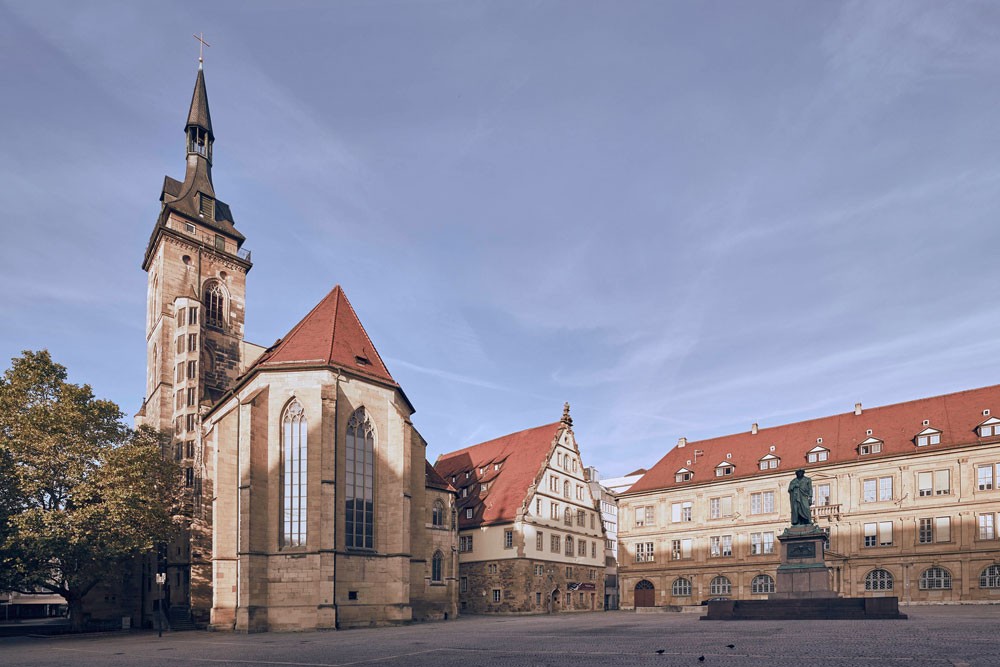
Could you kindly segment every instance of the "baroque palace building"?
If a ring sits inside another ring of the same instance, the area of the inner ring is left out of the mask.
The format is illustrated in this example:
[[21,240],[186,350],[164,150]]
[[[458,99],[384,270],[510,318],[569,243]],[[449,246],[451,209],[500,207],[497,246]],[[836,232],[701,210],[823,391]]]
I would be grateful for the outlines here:
[[426,444],[410,421],[414,408],[384,364],[342,289],[338,285],[281,340],[268,349],[245,342],[246,277],[253,264],[228,205],[216,197],[212,180],[214,134],[203,72],[200,65],[185,130],[187,167],[183,182],[166,177],[160,197],[161,208],[142,262],[148,275],[147,346],[147,394],[136,420],[170,435],[170,455],[182,466],[184,478],[183,532],[143,569],[145,595],[136,620],[148,623],[157,603],[154,574],[167,573],[165,596],[172,620],[186,617],[215,628],[250,631],[328,628],[454,617],[457,612],[457,533],[454,526],[455,492],[425,460]]
[[845,597],[896,596],[904,603],[1000,602],[1000,545],[996,526],[1000,504],[1000,385],[870,409],[857,404],[853,412],[770,428],[753,427],[747,432],[695,442],[682,440],[620,498],[620,569],[624,607],[690,605],[718,597],[741,599],[766,598],[774,589],[779,550],[776,538],[789,524],[788,483],[799,467],[813,480],[813,520],[830,534],[825,555],[833,590]]
[[605,538],[598,501],[587,482],[567,403],[561,421],[522,431],[443,455],[434,464],[438,473],[458,491],[460,610],[472,613],[543,613],[604,609]]

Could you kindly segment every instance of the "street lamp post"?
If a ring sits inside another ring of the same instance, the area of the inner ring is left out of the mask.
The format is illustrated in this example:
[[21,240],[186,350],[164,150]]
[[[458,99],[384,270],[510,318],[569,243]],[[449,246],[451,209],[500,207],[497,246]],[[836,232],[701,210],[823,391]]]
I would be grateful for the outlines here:
[[166,573],[158,572],[155,578],[158,588],[157,619],[158,637],[162,637],[163,621],[163,612],[162,608],[163,604],[163,589],[166,582]]

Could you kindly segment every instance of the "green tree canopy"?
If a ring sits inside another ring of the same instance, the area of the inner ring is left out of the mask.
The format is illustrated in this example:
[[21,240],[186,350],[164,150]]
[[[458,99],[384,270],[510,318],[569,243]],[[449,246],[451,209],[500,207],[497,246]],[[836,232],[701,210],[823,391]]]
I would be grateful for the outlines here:
[[74,627],[82,628],[83,596],[127,559],[148,551],[169,537],[173,528],[171,514],[179,483],[179,469],[164,458],[164,438],[151,428],[130,429],[122,422],[123,414],[115,403],[95,398],[89,385],[68,384],[66,368],[54,362],[47,351],[24,351],[0,379],[0,588],[27,591],[41,588],[64,596],[69,604]]

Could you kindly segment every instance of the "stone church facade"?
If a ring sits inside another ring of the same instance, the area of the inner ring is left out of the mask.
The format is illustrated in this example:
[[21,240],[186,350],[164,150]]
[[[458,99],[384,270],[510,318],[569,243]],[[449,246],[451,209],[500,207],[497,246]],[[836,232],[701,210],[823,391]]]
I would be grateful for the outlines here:
[[[183,531],[144,568],[147,589],[155,572],[166,572],[165,601],[172,619],[181,614],[214,628],[253,631],[332,628],[454,617],[457,612],[457,543],[454,490],[425,461],[426,444],[412,424],[413,406],[385,366],[340,285],[336,287],[284,337],[268,349],[245,342],[246,277],[253,264],[227,204],[216,198],[211,174],[214,138],[203,71],[200,66],[186,126],[186,172],[183,182],[166,177],[160,197],[161,209],[142,262],[148,274],[147,347],[147,396],[136,420],[171,435],[170,453],[184,472]],[[158,603],[151,594],[141,610],[148,621]]]

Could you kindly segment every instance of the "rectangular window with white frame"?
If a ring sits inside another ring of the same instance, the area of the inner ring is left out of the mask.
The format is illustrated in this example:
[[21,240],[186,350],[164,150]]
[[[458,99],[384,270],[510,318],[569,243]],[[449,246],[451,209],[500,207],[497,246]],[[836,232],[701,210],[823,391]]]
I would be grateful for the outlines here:
[[634,525],[636,528],[643,527],[649,527],[655,525],[655,507],[651,505],[649,506],[640,506],[635,508],[634,519]]
[[918,544],[925,544],[946,542],[950,542],[950,517],[937,517],[933,518],[922,518],[918,519]]
[[995,471],[1000,471],[1000,464],[988,464],[986,465],[980,465],[976,466],[977,480],[977,487],[979,491],[993,490],[995,487]]
[[544,546],[544,533],[540,531],[536,535],[536,550],[542,551]]
[[732,556],[732,535],[723,535],[721,536],[714,536],[710,537],[710,557],[728,557]]
[[692,513],[693,503],[689,501],[684,502],[672,503],[671,508],[671,521],[676,523],[679,522],[692,522]]
[[892,532],[893,523],[889,522],[865,523],[863,527],[864,531],[864,540],[863,544],[865,548],[876,547],[885,547],[892,546],[893,541]]
[[982,513],[978,515],[978,540],[992,540],[996,539],[995,522],[995,513]]
[[710,498],[709,502],[710,506],[710,519],[716,519],[725,518],[733,516],[733,500],[732,496]]
[[817,506],[824,506],[830,504],[831,494],[831,485],[828,483],[823,483],[814,485],[814,501]]
[[505,529],[504,534],[504,549],[512,549],[514,545],[513,542],[513,529]]
[[950,469],[918,472],[917,477],[918,496],[923,497],[937,495],[946,495],[950,494]]
[[893,477],[884,477],[865,479],[862,482],[862,500],[867,503],[879,501],[890,501],[893,497]]
[[642,542],[636,543],[635,558],[635,562],[638,563],[654,562],[654,542]]
[[765,491],[750,494],[750,515],[756,515],[774,512],[774,491]]
[[693,540],[690,538],[672,539],[672,559],[675,560],[687,559],[691,558],[692,546]]

